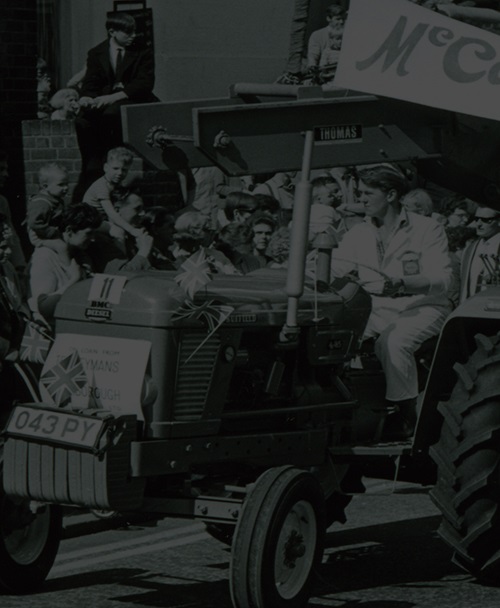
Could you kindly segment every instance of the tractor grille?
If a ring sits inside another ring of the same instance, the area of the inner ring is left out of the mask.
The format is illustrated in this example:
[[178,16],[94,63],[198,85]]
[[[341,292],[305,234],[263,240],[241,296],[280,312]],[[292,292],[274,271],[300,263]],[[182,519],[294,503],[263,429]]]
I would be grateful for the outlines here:
[[207,334],[203,332],[184,334],[180,347],[176,389],[174,399],[174,420],[181,421],[189,421],[201,419],[203,413],[215,366],[220,345],[220,338],[216,334],[206,340]]

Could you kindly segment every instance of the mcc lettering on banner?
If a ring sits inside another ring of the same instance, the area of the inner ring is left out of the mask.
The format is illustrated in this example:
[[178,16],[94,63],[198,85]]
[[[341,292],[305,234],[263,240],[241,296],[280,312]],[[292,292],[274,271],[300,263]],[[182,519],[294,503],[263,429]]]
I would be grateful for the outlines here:
[[341,53],[334,84],[339,87],[394,98],[480,117],[494,119],[500,119],[500,36],[403,0],[350,0],[349,12],[343,35]]

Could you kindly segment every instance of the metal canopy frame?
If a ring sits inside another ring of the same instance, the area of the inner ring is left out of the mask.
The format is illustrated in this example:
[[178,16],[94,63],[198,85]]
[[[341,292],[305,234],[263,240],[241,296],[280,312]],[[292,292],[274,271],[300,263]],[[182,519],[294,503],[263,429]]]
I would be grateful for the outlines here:
[[[323,92],[320,87],[287,87],[283,85],[252,85],[234,85],[231,91],[232,97],[161,103],[127,105],[122,108],[124,139],[156,167],[178,170],[183,168],[216,165],[229,175],[240,175],[301,169],[305,132],[322,126],[339,127],[357,126],[360,136],[355,139],[340,139],[336,141],[315,142],[311,163],[311,168],[318,168],[384,162],[410,161],[440,157],[443,131],[451,128],[451,113],[406,102],[346,91]],[[164,129],[164,136],[159,146],[153,148],[147,140],[152,128]],[[219,145],[221,136],[225,136],[224,145]],[[282,88],[284,92],[280,99],[277,95]]]

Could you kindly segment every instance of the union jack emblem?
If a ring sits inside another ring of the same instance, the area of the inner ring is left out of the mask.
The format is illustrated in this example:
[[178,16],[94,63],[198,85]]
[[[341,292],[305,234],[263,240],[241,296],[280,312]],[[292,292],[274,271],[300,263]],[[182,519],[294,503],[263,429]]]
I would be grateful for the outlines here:
[[20,359],[24,361],[28,361],[32,363],[44,363],[51,345],[51,341],[48,336],[44,335],[34,323],[27,323],[24,334],[22,338],[20,352]]
[[229,316],[234,311],[234,307],[218,303],[213,300],[207,301],[199,305],[189,300],[185,300],[181,307],[173,313],[172,320],[198,319],[207,324],[210,332],[215,331]]
[[202,248],[182,263],[180,267],[184,272],[175,277],[175,280],[179,285],[187,294],[191,298],[202,288],[212,280],[210,267],[204,249]]
[[43,387],[56,406],[63,407],[71,401],[72,396],[80,391],[88,382],[87,376],[80,357],[78,351],[73,350],[70,354],[42,373],[40,380],[41,387]]

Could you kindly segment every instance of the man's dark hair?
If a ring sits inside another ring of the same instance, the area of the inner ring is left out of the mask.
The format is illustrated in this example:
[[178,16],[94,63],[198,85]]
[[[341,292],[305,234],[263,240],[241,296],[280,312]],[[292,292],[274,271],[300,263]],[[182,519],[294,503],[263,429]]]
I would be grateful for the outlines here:
[[345,20],[347,14],[345,8],[340,4],[336,3],[332,3],[327,7],[326,12],[327,16],[331,18],[337,16],[341,17]]
[[256,193],[258,194],[253,194],[253,196],[257,202],[259,210],[268,212],[272,214],[279,213],[280,209],[280,203],[278,199],[271,195],[262,193]]
[[457,194],[443,198],[440,203],[441,207],[440,211],[444,216],[448,217],[453,214],[457,210],[461,210],[466,212],[470,216],[472,215],[468,200],[465,196]]
[[114,11],[116,12],[109,13],[106,22],[106,31],[112,30],[122,31],[126,33],[130,33],[136,30],[136,23],[134,18],[129,14],[125,12],[119,11]]
[[247,224],[253,229],[257,224],[265,224],[269,226],[274,231],[277,227],[277,223],[274,217],[269,213],[264,211],[260,211],[255,213],[247,220]]
[[409,184],[406,178],[398,169],[389,167],[384,165],[379,166],[373,167],[360,170],[358,174],[359,180],[372,188],[376,188],[386,193],[387,193],[391,190],[395,190],[400,198],[409,191]]
[[234,221],[234,214],[235,210],[245,211],[243,210],[254,212],[257,208],[257,202],[252,194],[240,191],[233,191],[228,194],[225,200],[225,206],[224,210],[226,216],[230,221]]
[[85,203],[79,203],[77,204],[71,205],[65,209],[61,217],[60,224],[61,231],[70,230],[74,232],[90,228],[97,229],[103,221],[98,210],[91,206]]
[[149,234],[154,235],[157,228],[161,228],[164,224],[169,223],[173,229],[175,222],[174,216],[164,207],[159,205],[150,207],[145,212],[142,221],[142,226],[147,230]]

